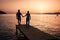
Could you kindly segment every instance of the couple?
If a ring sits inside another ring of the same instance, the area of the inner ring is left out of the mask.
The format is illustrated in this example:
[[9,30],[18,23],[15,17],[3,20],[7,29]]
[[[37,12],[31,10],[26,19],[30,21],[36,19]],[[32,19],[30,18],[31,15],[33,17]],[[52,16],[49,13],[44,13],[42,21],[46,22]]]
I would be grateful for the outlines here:
[[19,9],[17,13],[16,14],[16,15],[18,22],[19,26],[21,23],[21,16],[24,17],[26,16],[26,26],[29,26],[31,17],[29,12],[28,10],[25,16],[22,15],[22,14]]

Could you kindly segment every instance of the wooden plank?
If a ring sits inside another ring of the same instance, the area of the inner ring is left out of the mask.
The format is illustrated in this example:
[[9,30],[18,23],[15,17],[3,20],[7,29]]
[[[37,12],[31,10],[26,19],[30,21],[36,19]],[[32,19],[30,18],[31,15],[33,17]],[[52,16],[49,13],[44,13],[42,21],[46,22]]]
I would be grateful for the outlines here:
[[27,26],[25,25],[18,25],[16,26],[18,30],[19,29],[24,35],[28,37],[29,40],[60,40],[55,37],[51,35],[40,30],[36,28],[34,28],[34,26],[25,27]]

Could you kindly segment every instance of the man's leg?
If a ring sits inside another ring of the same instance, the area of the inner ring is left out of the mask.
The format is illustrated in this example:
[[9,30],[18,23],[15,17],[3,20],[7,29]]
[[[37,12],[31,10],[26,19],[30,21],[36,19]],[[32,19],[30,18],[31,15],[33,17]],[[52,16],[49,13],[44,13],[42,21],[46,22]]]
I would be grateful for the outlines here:
[[19,25],[19,21],[18,19],[18,23]]
[[21,18],[19,22],[21,25]]
[[18,20],[18,25],[22,24],[21,23],[21,20]]

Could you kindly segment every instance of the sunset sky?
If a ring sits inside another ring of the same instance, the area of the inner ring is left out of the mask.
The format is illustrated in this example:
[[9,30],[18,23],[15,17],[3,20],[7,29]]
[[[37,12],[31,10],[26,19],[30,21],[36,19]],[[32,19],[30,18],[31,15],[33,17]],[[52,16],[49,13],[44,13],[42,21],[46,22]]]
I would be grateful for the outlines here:
[[27,10],[28,12],[28,10],[32,13],[43,13],[56,12],[60,12],[60,0],[0,0],[0,10],[2,10],[9,13],[16,13],[18,9],[20,9],[22,13],[26,13]]

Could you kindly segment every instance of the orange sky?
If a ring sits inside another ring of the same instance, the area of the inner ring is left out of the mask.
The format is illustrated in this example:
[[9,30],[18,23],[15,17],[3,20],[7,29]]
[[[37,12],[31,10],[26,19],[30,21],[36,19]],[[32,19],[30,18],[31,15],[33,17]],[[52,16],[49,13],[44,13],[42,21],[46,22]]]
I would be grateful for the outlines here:
[[17,12],[18,9],[20,9],[22,13],[26,13],[27,9],[28,10],[32,13],[41,13],[54,12],[60,12],[60,0],[0,0],[0,10],[2,10],[8,12]]

